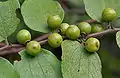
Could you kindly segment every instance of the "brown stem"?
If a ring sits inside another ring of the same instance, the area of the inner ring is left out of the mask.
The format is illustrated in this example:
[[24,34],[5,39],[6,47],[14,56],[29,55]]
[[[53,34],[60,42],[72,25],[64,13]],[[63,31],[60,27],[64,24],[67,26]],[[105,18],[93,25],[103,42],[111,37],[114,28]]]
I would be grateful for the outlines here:
[[[0,56],[2,56],[10,54],[17,53],[26,48],[25,47],[24,45],[17,44],[13,44],[8,46],[7,45],[1,48],[0,49]],[[42,46],[43,45],[47,43],[47,39],[39,42]]]
[[87,20],[84,22],[93,23],[98,22],[95,20]]
[[17,44],[13,44],[11,45],[2,47],[1,49],[0,47],[0,56],[1,56],[14,53],[20,52],[21,50],[25,48],[23,45]]
[[92,23],[96,23],[98,21],[94,20],[87,20],[83,21],[79,21],[75,24],[77,25],[81,22],[85,22]]
[[5,46],[5,43],[0,43],[0,48]]
[[113,33],[119,31],[120,31],[120,28],[116,28],[112,29],[108,29],[101,32],[90,34],[86,36],[86,39],[92,37],[97,37],[102,36],[106,34]]
[[48,40],[47,39],[45,40],[38,42],[42,45],[46,44]]
[[[0,51],[0,56],[2,56],[10,54],[17,53],[26,48],[25,47],[25,46],[20,44],[16,44],[8,45],[10,46],[3,44],[5,43],[0,43],[0,48],[1,46]],[[86,37],[86,39],[92,37],[97,37],[102,36],[109,33],[114,33],[118,31],[120,31],[120,28],[115,28],[113,29],[108,29],[101,32],[90,34],[89,33]],[[47,38],[50,34],[51,33],[47,34],[46,34],[35,39],[33,39],[37,41],[42,45],[43,45],[47,43]],[[63,36],[63,38],[64,38],[64,37]]]
[[47,39],[48,37],[51,33],[47,33],[49,34],[45,34],[33,40],[38,41],[39,41]]

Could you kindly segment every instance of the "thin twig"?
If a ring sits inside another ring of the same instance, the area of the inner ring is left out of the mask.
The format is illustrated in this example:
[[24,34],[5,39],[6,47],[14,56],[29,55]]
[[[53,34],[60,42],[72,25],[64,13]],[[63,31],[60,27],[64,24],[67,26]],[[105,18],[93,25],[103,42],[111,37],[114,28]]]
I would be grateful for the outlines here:
[[5,46],[5,43],[0,43],[0,48]]
[[95,20],[87,20],[84,22],[93,23],[98,22]]
[[7,55],[7,54],[11,54],[19,52],[23,49],[26,48],[22,45],[18,44],[15,44],[11,45],[7,46],[7,45],[1,48],[0,49],[0,56]]
[[46,44],[48,40],[47,39],[45,40],[38,42],[42,45]]
[[120,31],[120,28],[116,28],[112,29],[108,29],[101,32],[90,34],[86,36],[86,39],[92,37],[97,37],[102,36],[106,34],[113,33],[119,31]]
[[[9,45],[7,45],[1,48],[0,49],[0,56],[2,56],[10,54],[17,53],[26,48],[25,47],[24,45],[17,44],[13,44],[11,45],[7,46]],[[39,42],[42,46],[43,45],[47,43],[47,39]]]
[[81,21],[79,21],[75,24],[77,25],[81,22],[85,22],[92,23],[96,23],[98,21],[94,20],[84,20],[86,21],[83,20]]
[[[25,47],[25,46],[20,44],[16,44],[6,45],[4,43],[0,43],[0,48],[1,46],[0,51],[0,56],[4,56],[5,55],[17,53],[26,48]],[[102,36],[109,33],[114,33],[118,31],[120,31],[120,28],[115,28],[113,29],[108,29],[101,32],[90,34],[89,33],[86,37],[86,39],[92,37],[97,37]],[[47,43],[47,37],[51,34],[44,34],[44,35],[39,37],[33,40],[37,40],[41,45],[43,45]],[[63,36],[63,38],[64,38],[64,37]]]
[[47,33],[49,34],[45,34],[33,40],[38,41],[39,41],[47,39],[48,37],[51,33]]

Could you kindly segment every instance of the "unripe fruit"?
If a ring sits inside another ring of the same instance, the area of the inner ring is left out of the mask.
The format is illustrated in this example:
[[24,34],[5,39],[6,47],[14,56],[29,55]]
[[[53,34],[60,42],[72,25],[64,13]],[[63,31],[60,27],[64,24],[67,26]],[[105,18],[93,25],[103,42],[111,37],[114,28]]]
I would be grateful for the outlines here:
[[92,33],[95,33],[100,32],[104,30],[103,26],[99,24],[96,24],[92,25]]
[[80,29],[81,33],[87,34],[91,33],[91,25],[89,23],[85,22],[81,22],[80,24],[79,22],[78,28]]
[[20,30],[17,34],[17,38],[16,36],[18,42],[22,44],[25,44],[26,42],[31,40],[31,35],[29,31],[25,29]]
[[52,33],[48,38],[48,42],[51,47],[55,48],[60,47],[61,43],[62,43],[63,39],[61,35],[57,33]]
[[98,39],[96,38],[91,38],[87,39],[87,41],[85,42],[85,46],[86,50],[90,52],[94,52],[98,51],[100,47],[100,43]]
[[103,11],[102,15],[102,19],[105,21],[114,21],[112,20],[116,19],[116,17],[117,15],[115,10],[111,8],[105,8]]
[[78,38],[80,35],[80,29],[75,25],[70,25],[66,31],[66,35],[69,39],[73,39],[73,40]]
[[41,49],[41,48],[40,44],[36,41],[29,41],[31,42],[27,43],[26,48],[27,55],[28,54],[32,56],[35,56],[40,53]]
[[65,35],[66,31],[69,26],[70,25],[66,23],[62,23],[60,26],[60,30],[62,35]]
[[59,15],[54,15],[56,16],[49,16],[47,20],[47,21],[49,28],[55,29],[59,27],[62,21],[62,20]]

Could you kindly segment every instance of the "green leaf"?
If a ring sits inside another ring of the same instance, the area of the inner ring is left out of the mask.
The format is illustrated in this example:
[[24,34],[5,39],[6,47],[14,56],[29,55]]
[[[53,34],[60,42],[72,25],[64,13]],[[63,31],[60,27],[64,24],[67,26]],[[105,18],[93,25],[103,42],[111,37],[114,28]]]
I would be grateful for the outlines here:
[[[114,8],[117,14],[117,18],[118,17],[120,16],[120,8],[119,10],[120,4],[120,0],[83,0],[84,2],[86,11],[91,18],[98,21],[99,23],[101,21],[102,13],[103,9],[108,7],[109,8]],[[93,6],[93,4],[94,4],[94,5]]]
[[7,60],[1,57],[0,58],[0,78],[20,78],[18,74],[12,64]]
[[120,26],[120,17],[118,18],[112,22],[114,27],[119,28]]
[[116,41],[119,48],[120,48],[120,32],[119,30],[116,34]]
[[[13,34],[8,37],[8,41],[11,43],[17,43],[18,42],[16,36],[19,31],[23,29],[26,29],[27,28],[24,23],[22,20],[17,27],[17,28]],[[27,29],[27,30],[28,30],[29,29]]]
[[25,0],[21,8],[21,11],[25,22],[28,27],[36,31],[43,32],[41,33],[46,33],[50,32],[50,30],[47,25],[47,20],[48,16],[53,15],[60,15],[60,16],[63,20],[64,16],[64,12],[62,8],[58,2],[57,1],[49,0]]
[[0,42],[4,40],[0,35]]
[[98,57],[97,53],[95,53],[91,54],[84,49],[84,45],[83,47],[79,42],[75,41],[65,40],[62,44],[62,70],[63,78],[102,78],[101,71],[101,62],[99,56]]
[[105,6],[104,4],[104,0],[83,0],[84,2],[86,11],[91,18],[98,21],[99,23],[101,20],[102,12]]
[[19,24],[19,20],[16,16],[16,9],[20,7],[19,6],[18,0],[8,0],[4,2],[0,2],[0,36],[5,39],[15,31],[18,24]]
[[8,41],[11,43],[17,43],[18,42],[16,36],[19,31],[23,29],[24,29],[28,30],[31,34],[32,35],[32,39],[33,39],[43,34],[44,33],[37,32],[33,30],[32,30],[25,25],[24,21],[21,21],[17,27],[17,28],[13,34],[8,37]]
[[37,56],[36,57],[32,57],[28,56],[25,52],[25,50],[21,51],[20,53],[21,57],[21,61],[17,62],[14,63],[14,64],[17,69],[17,70],[20,74],[20,78],[62,78],[61,75],[60,66],[60,62],[50,51],[43,49],[42,49],[41,53]]
[[105,2],[105,7],[112,8],[114,8],[117,14],[117,16],[120,16],[120,8],[119,10],[120,6],[120,0],[104,0]]

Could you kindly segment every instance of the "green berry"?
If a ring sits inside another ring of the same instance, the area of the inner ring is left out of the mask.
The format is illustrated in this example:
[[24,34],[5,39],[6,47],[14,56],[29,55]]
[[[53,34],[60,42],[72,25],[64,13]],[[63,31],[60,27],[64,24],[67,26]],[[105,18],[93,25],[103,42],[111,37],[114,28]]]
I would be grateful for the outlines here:
[[74,39],[73,40],[78,38],[80,35],[80,29],[75,25],[71,25],[67,28],[66,32],[66,36],[70,39]]
[[100,32],[104,30],[103,26],[99,24],[96,24],[92,25],[92,33],[95,33]]
[[49,16],[47,20],[47,21],[49,28],[55,29],[59,27],[62,21],[62,20],[59,15],[54,15],[56,16]]
[[32,56],[35,56],[39,54],[41,50],[41,48],[40,44],[36,41],[29,41],[31,42],[27,43],[26,48],[27,55],[28,54]]
[[102,15],[102,19],[105,21],[114,21],[112,20],[116,19],[116,17],[117,15],[115,10],[111,8],[105,8],[103,11]]
[[85,22],[81,22],[81,24],[80,22],[78,26],[81,32],[82,33],[87,34],[91,33],[91,25],[89,23]]
[[60,26],[60,30],[62,35],[65,35],[66,31],[69,26],[70,25],[66,23],[62,23]]
[[57,33],[52,33],[48,38],[48,42],[51,47],[55,48],[60,47],[61,43],[62,43],[63,39],[61,35]]
[[31,35],[29,31],[25,29],[20,30],[17,34],[17,38],[16,36],[18,42],[22,44],[25,44],[26,42],[31,40]]
[[87,41],[85,42],[85,46],[86,50],[90,52],[94,52],[98,51],[100,47],[100,43],[98,39],[96,38],[91,38],[87,39]]

